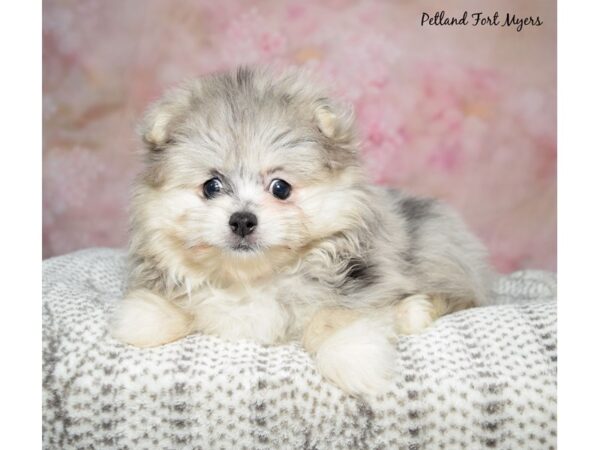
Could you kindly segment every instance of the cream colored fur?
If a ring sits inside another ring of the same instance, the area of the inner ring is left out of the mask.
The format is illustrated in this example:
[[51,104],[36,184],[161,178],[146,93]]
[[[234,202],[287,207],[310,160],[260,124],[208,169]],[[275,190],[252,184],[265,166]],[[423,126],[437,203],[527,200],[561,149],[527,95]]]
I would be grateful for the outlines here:
[[[136,183],[132,200],[129,293],[115,313],[113,336],[136,346],[162,345],[196,331],[230,340],[249,339],[265,344],[278,344],[301,338],[323,376],[354,395],[374,394],[383,390],[394,369],[393,337],[397,334],[421,332],[440,315],[487,301],[488,273],[484,249],[453,211],[441,203],[370,185],[361,167],[352,114],[295,71],[276,75],[266,70],[242,70],[191,81],[171,91],[151,107],[140,129],[145,146],[145,166]],[[254,213],[258,223],[251,235],[236,235],[228,221],[239,211]],[[270,189],[274,180],[285,180],[291,187],[289,198],[277,198]],[[205,191],[207,181],[217,179],[222,188],[214,197]]]

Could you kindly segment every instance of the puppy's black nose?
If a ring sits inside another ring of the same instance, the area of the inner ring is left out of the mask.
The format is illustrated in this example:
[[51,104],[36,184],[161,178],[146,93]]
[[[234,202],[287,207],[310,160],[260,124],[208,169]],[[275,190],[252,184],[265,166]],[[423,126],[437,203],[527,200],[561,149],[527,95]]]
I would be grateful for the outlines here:
[[232,214],[229,220],[229,225],[233,232],[241,237],[251,234],[255,229],[257,225],[257,218],[255,214],[248,212],[244,211]]

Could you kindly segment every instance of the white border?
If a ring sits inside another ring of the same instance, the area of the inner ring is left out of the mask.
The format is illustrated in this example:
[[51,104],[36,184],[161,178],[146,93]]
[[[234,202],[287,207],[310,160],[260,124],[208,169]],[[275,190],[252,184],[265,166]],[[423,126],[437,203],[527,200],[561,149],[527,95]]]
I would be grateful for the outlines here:
[[0,164],[0,180],[1,206],[0,259],[2,279],[0,318],[1,359],[0,403],[3,410],[0,448],[39,448],[41,441],[41,150],[41,47],[42,13],[41,2],[29,0],[3,3],[0,18],[0,52],[2,64],[0,71],[0,121],[2,157]]
[[558,403],[558,445],[562,449],[584,449],[598,446],[599,417],[598,408],[600,381],[600,342],[598,334],[600,327],[600,294],[596,283],[600,281],[600,191],[599,187],[600,141],[598,137],[600,133],[599,93],[600,75],[598,54],[600,9],[597,2],[575,3],[562,0],[558,3],[558,211],[558,298],[559,306],[558,337]]

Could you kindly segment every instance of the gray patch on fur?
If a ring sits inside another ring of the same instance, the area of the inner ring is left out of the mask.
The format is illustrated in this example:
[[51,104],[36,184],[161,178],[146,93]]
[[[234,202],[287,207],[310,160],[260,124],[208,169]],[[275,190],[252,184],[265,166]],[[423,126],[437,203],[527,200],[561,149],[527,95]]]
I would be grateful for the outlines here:
[[408,228],[409,234],[414,234],[418,231],[419,227],[422,223],[433,215],[432,208],[435,203],[434,199],[429,199],[413,197],[404,197],[396,205],[397,211],[405,218]]
[[251,84],[253,80],[253,72],[247,67],[240,67],[237,71],[237,77],[236,75],[238,85],[243,86],[241,87],[246,86]]
[[364,289],[374,284],[378,279],[377,271],[373,264],[367,260],[361,257],[354,256],[349,259],[345,269],[345,276],[341,288],[354,290],[357,289]]
[[403,218],[406,224],[406,229],[408,241],[407,248],[401,252],[402,259],[410,265],[414,265],[418,262],[419,244],[419,230],[425,222],[436,215],[432,210],[436,200],[431,199],[412,197],[403,197],[396,202],[395,206],[397,211]]

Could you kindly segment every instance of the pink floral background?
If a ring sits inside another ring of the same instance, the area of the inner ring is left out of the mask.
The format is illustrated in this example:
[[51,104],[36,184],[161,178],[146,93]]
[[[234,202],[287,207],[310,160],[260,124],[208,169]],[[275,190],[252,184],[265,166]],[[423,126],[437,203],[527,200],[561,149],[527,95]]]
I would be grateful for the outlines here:
[[505,27],[436,27],[420,25],[421,12],[435,12],[434,2],[337,0],[247,1],[179,0],[46,0],[43,4],[43,257],[48,257],[91,246],[125,246],[127,239],[127,202],[130,183],[139,166],[134,128],[144,108],[166,88],[185,78],[244,64],[265,62],[310,67],[356,108],[366,164],[373,181],[444,199],[456,207],[489,247],[494,265],[503,272],[524,268],[556,269],[556,4],[549,0],[451,1],[440,3],[449,15],[462,15],[462,11],[540,16],[544,25],[524,28],[521,32]]

